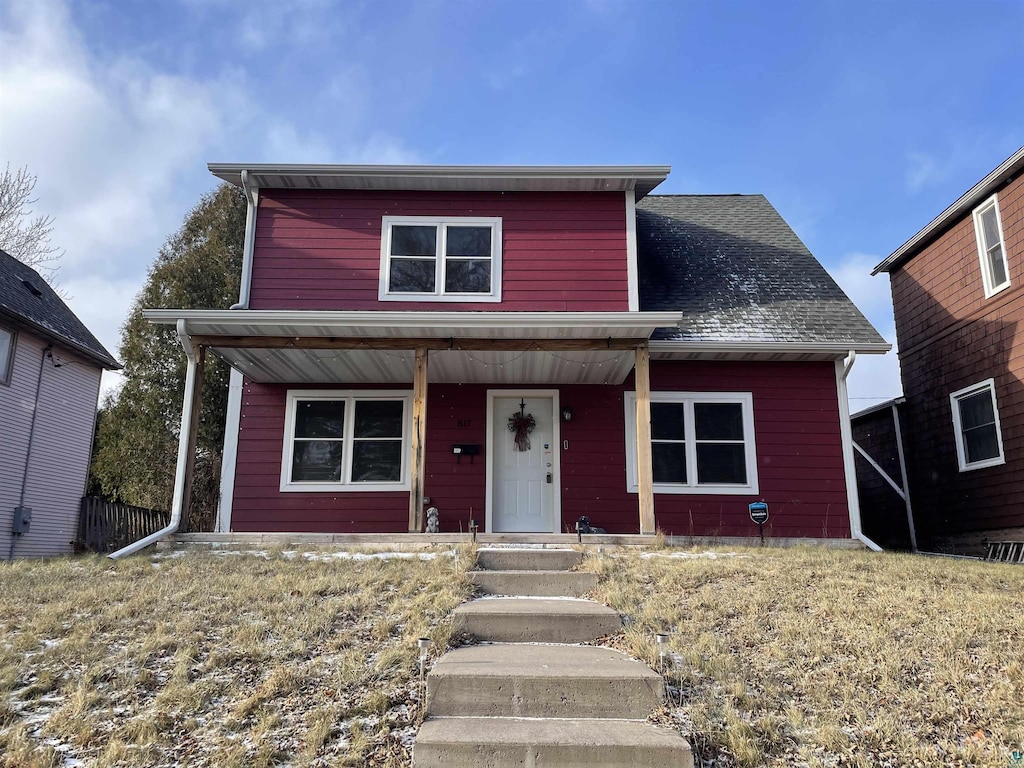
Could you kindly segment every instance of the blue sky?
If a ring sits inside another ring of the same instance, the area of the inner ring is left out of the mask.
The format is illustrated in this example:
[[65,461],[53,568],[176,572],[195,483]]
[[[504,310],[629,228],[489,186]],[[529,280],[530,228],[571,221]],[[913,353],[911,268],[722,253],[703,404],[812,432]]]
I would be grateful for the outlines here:
[[[119,326],[159,247],[202,193],[215,185],[206,162],[398,162],[508,164],[670,164],[674,170],[659,192],[765,194],[886,337],[894,340],[887,278],[868,276],[871,268],[1024,142],[1024,2],[966,2],[674,2],[598,0],[563,2],[330,2],[326,0],[138,0],[134,1],[0,0],[0,159],[39,175],[37,211],[56,217],[55,243],[66,250],[61,280],[73,308],[111,349],[117,347]],[[893,354],[882,360],[861,358],[850,381],[853,410],[899,393],[898,366]]]

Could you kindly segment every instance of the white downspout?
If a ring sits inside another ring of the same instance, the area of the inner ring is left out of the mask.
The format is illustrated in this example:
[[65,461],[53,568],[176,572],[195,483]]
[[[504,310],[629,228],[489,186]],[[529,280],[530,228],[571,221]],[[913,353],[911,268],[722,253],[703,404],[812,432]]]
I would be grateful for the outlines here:
[[856,351],[850,350],[849,355],[843,363],[837,361],[836,366],[841,434],[851,531],[852,537],[859,540],[873,551],[883,551],[881,547],[862,532],[859,497],[857,490],[852,431],[849,408],[847,384],[847,379],[856,360]]
[[118,559],[136,552],[177,531],[180,524],[184,502],[185,468],[187,462],[196,372],[196,356],[187,332],[185,319],[178,319],[176,328],[178,337],[187,357],[187,363],[177,459],[170,520],[167,526],[108,555],[110,559]]
[[259,195],[258,188],[251,185],[248,170],[242,170],[240,175],[242,188],[246,198],[247,205],[243,247],[243,256],[239,298],[239,302],[229,307],[233,309],[248,309],[250,296],[250,286],[251,280],[258,199]]

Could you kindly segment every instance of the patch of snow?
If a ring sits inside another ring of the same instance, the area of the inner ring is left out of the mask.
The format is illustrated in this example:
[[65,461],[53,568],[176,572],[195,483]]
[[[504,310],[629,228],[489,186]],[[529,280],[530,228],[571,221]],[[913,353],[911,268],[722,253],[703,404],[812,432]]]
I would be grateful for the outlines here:
[[481,595],[470,602],[499,599],[504,600],[528,600],[551,601],[569,601],[576,602],[595,603],[596,601],[583,598],[564,596],[535,596],[513,595]]
[[720,552],[706,551],[701,553],[673,552],[669,553],[657,552],[648,552],[640,553],[639,557],[643,559],[661,558],[676,559],[706,559],[710,560],[732,558],[746,559],[752,557],[748,555],[732,552]]

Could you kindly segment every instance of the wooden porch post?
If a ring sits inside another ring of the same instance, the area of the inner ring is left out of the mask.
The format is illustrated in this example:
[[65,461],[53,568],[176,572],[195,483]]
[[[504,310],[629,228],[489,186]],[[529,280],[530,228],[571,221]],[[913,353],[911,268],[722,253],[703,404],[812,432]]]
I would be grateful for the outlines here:
[[409,511],[409,532],[423,532],[423,485],[425,470],[425,456],[424,452],[427,385],[427,348],[420,347],[415,350],[412,415],[412,433],[410,443],[410,471],[411,475]]
[[196,448],[201,408],[201,397],[204,378],[206,346],[199,346],[196,351],[196,367],[193,383],[191,409],[188,425],[187,448],[181,504],[182,516],[178,531],[189,532],[192,492],[194,477]]
[[646,342],[636,348],[635,359],[636,411],[637,463],[639,519],[641,534],[655,534],[655,519],[653,489],[653,476],[651,446],[651,426],[649,354],[649,348]]

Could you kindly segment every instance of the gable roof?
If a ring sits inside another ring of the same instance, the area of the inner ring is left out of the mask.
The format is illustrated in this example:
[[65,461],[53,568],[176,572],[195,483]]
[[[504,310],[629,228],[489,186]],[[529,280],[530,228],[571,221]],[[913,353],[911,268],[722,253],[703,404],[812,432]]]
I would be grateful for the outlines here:
[[0,250],[0,317],[9,317],[38,335],[68,347],[106,369],[120,369],[120,365],[100,343],[57,294],[35,270],[19,261],[5,251]]
[[678,328],[660,328],[652,339],[690,342],[826,343],[859,347],[889,346],[839,287],[763,195],[651,195],[636,204],[640,311],[683,310],[683,319]]
[[872,276],[882,272],[890,272],[911,259],[926,246],[959,220],[962,216],[995,191],[1018,175],[1024,168],[1024,147],[1021,147],[942,212],[926,226],[908,240],[873,269]]

